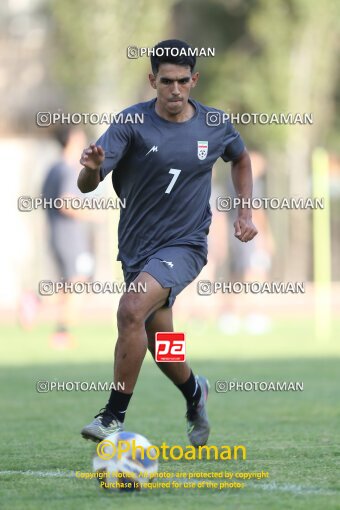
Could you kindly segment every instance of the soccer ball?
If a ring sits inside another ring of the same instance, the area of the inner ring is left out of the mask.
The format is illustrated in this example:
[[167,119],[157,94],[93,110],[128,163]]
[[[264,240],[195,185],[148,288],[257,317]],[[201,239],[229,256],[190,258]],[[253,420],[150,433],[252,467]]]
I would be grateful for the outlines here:
[[157,452],[146,438],[139,434],[125,431],[111,434],[98,444],[96,454],[93,459],[93,468],[100,486],[104,489],[112,491],[134,491],[143,489],[154,473],[156,473],[158,468]]

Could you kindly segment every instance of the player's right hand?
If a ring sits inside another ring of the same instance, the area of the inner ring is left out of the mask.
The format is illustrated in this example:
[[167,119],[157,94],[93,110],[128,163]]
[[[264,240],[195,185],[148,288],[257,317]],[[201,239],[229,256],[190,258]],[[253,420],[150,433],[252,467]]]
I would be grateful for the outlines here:
[[98,170],[105,158],[105,153],[102,147],[94,144],[90,144],[90,146],[83,150],[80,160],[80,162],[83,166],[92,170]]

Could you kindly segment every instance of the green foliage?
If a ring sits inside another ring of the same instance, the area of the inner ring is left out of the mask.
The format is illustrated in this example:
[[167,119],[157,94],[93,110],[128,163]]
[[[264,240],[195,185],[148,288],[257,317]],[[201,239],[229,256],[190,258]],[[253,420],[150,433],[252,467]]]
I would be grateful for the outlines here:
[[[313,0],[278,0],[271,2],[264,0],[241,0],[234,2],[209,2],[209,9],[204,0],[183,2],[179,13],[188,17],[180,23],[180,37],[186,37],[197,45],[204,43],[216,47],[216,57],[199,61],[199,66],[202,72],[200,86],[195,93],[204,102],[235,113],[249,112],[286,113],[290,112],[313,113],[315,125],[299,128],[311,146],[317,143],[326,145],[335,128],[336,112],[340,105],[336,93],[339,76],[338,42],[340,31],[340,3],[334,0],[323,3]],[[249,145],[266,151],[283,150],[296,126],[250,125],[239,127]],[[194,21],[188,14],[194,15]]]
[[96,107],[116,109],[122,105],[128,106],[141,95],[141,87],[144,87],[149,66],[149,62],[146,57],[136,60],[126,58],[128,45],[152,46],[161,39],[165,32],[173,0],[161,3],[156,0],[109,0],[96,0],[92,2],[61,0],[53,0],[50,6],[53,30],[51,36],[54,48],[54,56],[51,63],[55,79],[64,90],[66,104],[73,111],[94,111]]

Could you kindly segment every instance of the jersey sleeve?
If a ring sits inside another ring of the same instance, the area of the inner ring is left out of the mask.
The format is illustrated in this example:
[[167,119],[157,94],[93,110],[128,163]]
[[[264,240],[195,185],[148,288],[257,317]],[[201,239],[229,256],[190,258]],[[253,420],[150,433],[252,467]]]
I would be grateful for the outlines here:
[[105,152],[105,159],[100,168],[100,180],[102,181],[109,173],[115,169],[119,162],[125,155],[131,142],[132,136],[130,128],[128,124],[111,124],[104,134],[97,140],[96,145],[101,145]]
[[237,159],[241,155],[245,148],[245,145],[238,131],[233,126],[229,120],[226,124],[226,129],[224,134],[223,145],[223,151],[221,155],[222,159],[226,162],[231,161]]

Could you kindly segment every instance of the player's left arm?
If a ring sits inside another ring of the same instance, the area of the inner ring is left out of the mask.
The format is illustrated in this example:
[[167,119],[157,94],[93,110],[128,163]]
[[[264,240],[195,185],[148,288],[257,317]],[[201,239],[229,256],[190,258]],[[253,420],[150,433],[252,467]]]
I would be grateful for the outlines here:
[[251,161],[249,155],[246,149],[245,149],[238,158],[232,160],[232,168],[231,168],[233,184],[238,197],[245,200],[245,203],[239,205],[237,218],[234,223],[235,230],[234,234],[241,242],[247,242],[253,239],[257,235],[258,231],[252,221],[252,210],[250,205],[252,197],[252,189],[253,187]]

